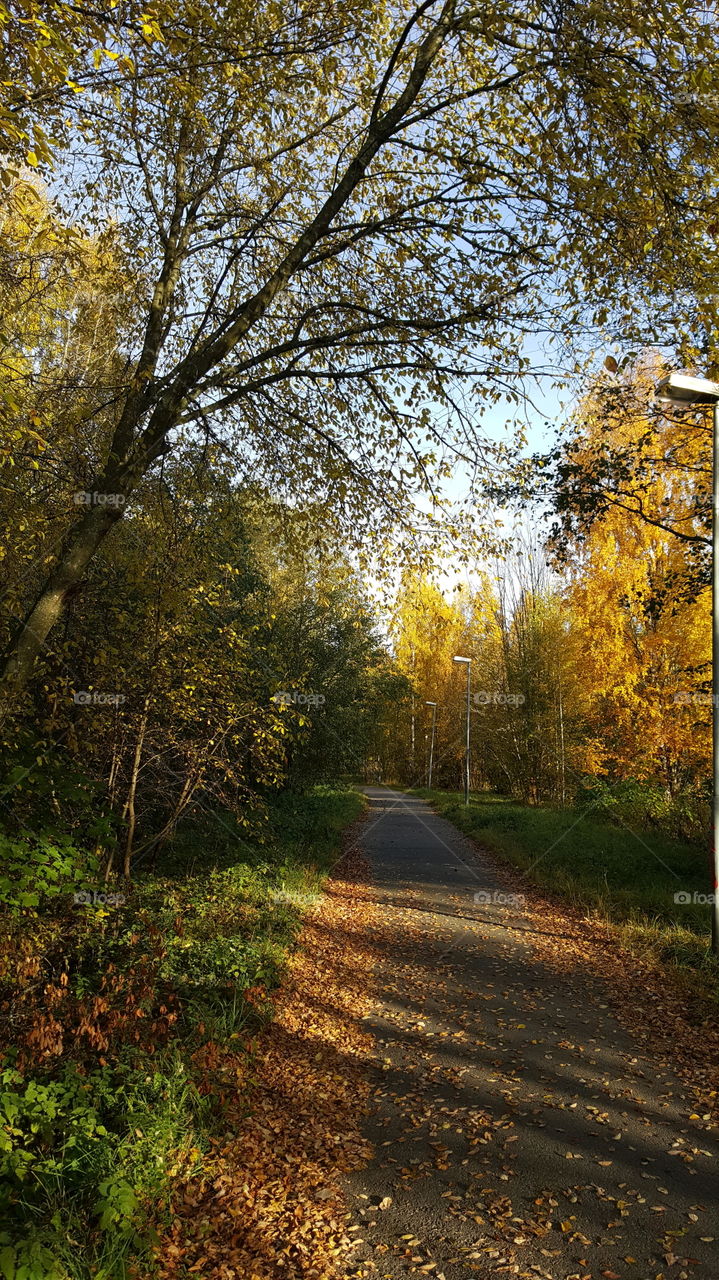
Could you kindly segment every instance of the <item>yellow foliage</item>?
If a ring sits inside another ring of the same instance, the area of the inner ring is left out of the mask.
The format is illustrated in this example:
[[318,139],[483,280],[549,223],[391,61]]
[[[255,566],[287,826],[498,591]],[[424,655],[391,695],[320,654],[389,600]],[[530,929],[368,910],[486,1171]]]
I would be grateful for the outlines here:
[[[687,543],[672,530],[687,532],[696,526],[696,488],[702,484],[709,436],[693,422],[670,423],[649,415],[638,399],[629,410],[626,401],[614,414],[600,413],[595,401],[584,406],[583,430],[588,456],[600,444],[613,449],[627,449],[644,462],[627,481],[620,501],[610,505],[601,518],[592,522],[581,545],[575,548],[568,599],[580,639],[584,679],[592,693],[592,717],[595,736],[603,744],[604,765],[621,776],[660,777],[669,793],[693,779],[709,765],[711,712],[711,599],[709,586],[697,586],[687,554]],[[643,515],[661,513],[661,523],[649,523]]]

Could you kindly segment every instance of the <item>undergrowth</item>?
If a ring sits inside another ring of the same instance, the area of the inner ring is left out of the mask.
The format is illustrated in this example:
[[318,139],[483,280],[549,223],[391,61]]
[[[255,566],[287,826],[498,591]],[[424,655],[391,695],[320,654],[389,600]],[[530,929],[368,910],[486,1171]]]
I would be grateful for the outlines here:
[[[271,1012],[271,997],[299,931],[305,906],[316,900],[340,845],[342,830],[362,810],[362,797],[341,787],[319,787],[304,796],[283,796],[274,803],[262,842],[249,843],[231,818],[221,813],[183,827],[157,867],[144,867],[131,886],[99,884],[93,857],[53,832],[18,840],[0,836],[0,1012],[2,1040],[0,1075],[0,1275],[10,1280],[124,1280],[152,1271],[153,1247],[170,1214],[173,1182],[202,1171],[204,1152],[222,1121],[223,1098],[251,1090],[253,1041]],[[230,1044],[238,1067],[232,1080],[212,1077],[218,1047]]]

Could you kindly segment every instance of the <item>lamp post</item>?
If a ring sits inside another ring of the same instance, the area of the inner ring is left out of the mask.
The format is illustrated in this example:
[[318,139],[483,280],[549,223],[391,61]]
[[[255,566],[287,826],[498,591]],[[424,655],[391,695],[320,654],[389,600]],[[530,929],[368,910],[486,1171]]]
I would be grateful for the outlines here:
[[717,551],[719,540],[719,383],[710,380],[673,372],[657,384],[656,393],[659,398],[677,407],[713,406],[712,481],[712,847],[713,869],[712,947],[714,954],[719,954],[719,685],[719,558]]
[[466,664],[467,672],[466,705],[466,737],[465,760],[465,776],[464,780],[465,784],[465,805],[469,806],[470,764],[470,719],[471,711],[470,707],[471,689],[471,658],[460,656],[454,656],[453,661],[462,664]]
[[431,790],[432,782],[433,759],[434,753],[437,705],[436,701],[426,701],[426,705],[432,708],[432,718],[430,748],[428,771],[428,789]]

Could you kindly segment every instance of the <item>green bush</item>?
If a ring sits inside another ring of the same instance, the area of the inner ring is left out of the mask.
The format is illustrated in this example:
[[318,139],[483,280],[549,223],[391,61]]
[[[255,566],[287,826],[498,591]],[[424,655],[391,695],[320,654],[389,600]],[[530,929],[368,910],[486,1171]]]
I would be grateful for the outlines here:
[[16,1068],[6,1067],[0,1074],[0,1201],[5,1209],[12,1204],[21,1190],[40,1186],[46,1188],[61,1175],[65,1187],[70,1189],[76,1176],[102,1147],[108,1131],[101,1123],[92,1099],[91,1087],[78,1072],[75,1064],[69,1064],[57,1079],[25,1078]]
[[97,875],[97,860],[87,853],[78,849],[70,840],[61,836],[38,835],[31,838],[11,839],[0,832],[0,905],[15,912],[30,908],[36,908],[48,900],[76,890],[90,878]]
[[619,822],[663,833],[675,839],[697,843],[706,840],[710,825],[710,795],[708,787],[702,784],[686,789],[674,796],[669,796],[661,785],[650,780],[625,779],[614,783],[602,778],[591,777],[584,779],[576,797],[576,807],[592,807]]

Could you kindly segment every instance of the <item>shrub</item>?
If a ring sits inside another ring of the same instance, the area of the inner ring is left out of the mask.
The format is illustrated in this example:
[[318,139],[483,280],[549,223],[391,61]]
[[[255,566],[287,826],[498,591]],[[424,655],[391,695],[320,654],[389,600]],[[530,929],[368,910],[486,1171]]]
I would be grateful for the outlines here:
[[0,905],[14,912],[36,908],[63,894],[68,894],[87,882],[88,878],[97,874],[97,861],[89,854],[76,848],[70,840],[61,836],[38,835],[31,838],[11,839],[0,832]]

